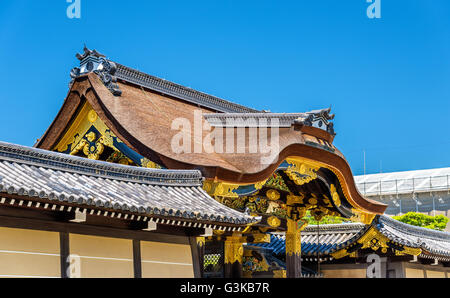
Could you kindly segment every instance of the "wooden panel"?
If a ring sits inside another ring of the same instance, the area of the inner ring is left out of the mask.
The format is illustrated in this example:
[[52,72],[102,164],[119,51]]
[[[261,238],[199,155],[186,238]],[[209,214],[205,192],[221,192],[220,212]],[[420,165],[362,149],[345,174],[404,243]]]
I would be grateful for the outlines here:
[[79,256],[80,266],[79,265],[80,274],[71,274],[71,276],[76,276],[84,278],[130,278],[134,277],[133,257],[133,245],[132,240],[111,238],[70,234],[70,251],[71,255]]
[[175,244],[141,241],[142,274],[142,277],[147,278],[194,278],[194,273],[192,259],[191,249],[190,245]]
[[58,278],[61,276],[60,257],[60,242],[59,233],[20,229],[0,228],[0,277],[53,277]]
[[446,278],[445,273],[444,271],[433,271],[427,270],[426,273],[427,274],[427,278]]
[[323,270],[322,273],[323,273],[325,278],[366,278],[366,270],[362,269],[347,269],[343,270]]
[[406,278],[424,278],[424,270],[420,269],[419,269],[405,268]]

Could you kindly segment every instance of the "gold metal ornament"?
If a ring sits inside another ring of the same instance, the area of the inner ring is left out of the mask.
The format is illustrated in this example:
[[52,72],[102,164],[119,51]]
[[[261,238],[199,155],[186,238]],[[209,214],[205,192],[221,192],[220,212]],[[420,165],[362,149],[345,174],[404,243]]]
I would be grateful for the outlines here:
[[196,238],[197,246],[202,247],[204,246],[206,241],[205,237],[198,237]]
[[281,196],[279,192],[277,190],[271,189],[266,192],[267,199],[268,198],[272,201],[274,201],[279,200]]
[[276,228],[280,226],[281,222],[279,218],[275,216],[272,216],[267,219],[267,223],[272,227]]
[[97,114],[94,110],[90,110],[88,114],[88,118],[89,122],[93,123],[96,122],[97,118],[98,120],[98,116]]

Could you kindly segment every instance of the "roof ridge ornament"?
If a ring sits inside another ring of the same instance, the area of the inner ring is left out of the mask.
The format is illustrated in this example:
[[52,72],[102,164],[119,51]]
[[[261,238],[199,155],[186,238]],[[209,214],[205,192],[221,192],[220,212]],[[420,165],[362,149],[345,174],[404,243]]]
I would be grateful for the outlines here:
[[114,62],[107,60],[105,55],[101,54],[95,50],[88,49],[85,44],[83,54],[76,54],[77,59],[80,60],[80,67],[76,67],[72,69],[70,74],[71,80],[69,84],[69,88],[71,88],[76,78],[82,75],[93,72],[93,73],[97,74],[107,88],[116,96],[121,96],[122,92],[119,87],[117,83],[117,78],[115,75],[117,69],[117,65]]
[[106,56],[102,54],[101,54],[94,49],[95,50],[91,50],[86,47],[86,44],[84,44],[84,50],[83,48],[84,53],[82,54],[77,53],[76,56],[77,59],[81,61],[88,57],[89,56],[93,56],[99,58],[106,58]]

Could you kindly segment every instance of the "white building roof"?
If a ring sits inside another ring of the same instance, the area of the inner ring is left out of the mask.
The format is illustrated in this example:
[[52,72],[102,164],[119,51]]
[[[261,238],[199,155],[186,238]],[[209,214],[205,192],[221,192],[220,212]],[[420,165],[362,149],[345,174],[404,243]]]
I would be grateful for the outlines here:
[[384,173],[356,176],[354,177],[357,187],[361,193],[368,196],[385,195],[402,194],[435,191],[441,191],[450,190],[450,167],[448,168],[443,168],[424,170],[405,171],[401,172]]

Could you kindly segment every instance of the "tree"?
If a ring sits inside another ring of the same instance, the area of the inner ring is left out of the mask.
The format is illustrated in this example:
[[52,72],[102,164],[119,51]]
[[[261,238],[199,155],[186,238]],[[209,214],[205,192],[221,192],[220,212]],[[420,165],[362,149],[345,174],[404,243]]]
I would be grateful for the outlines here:
[[393,218],[399,221],[412,225],[426,228],[436,230],[442,231],[445,229],[449,219],[443,215],[431,216],[424,214],[413,212],[409,212],[400,216],[394,216]]
[[335,216],[324,216],[319,222],[316,220],[314,218],[311,214],[310,211],[308,211],[304,219],[308,222],[309,225],[314,225],[321,224],[319,225],[332,224],[339,224],[347,222],[349,222],[349,219],[344,218]]

